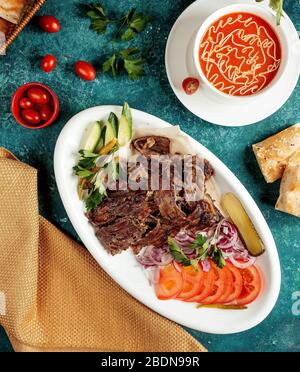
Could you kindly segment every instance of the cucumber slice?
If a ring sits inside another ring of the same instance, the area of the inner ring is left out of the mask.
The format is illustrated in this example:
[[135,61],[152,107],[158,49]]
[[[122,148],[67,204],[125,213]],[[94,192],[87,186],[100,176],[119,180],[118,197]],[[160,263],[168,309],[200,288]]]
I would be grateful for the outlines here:
[[105,144],[106,145],[110,142],[115,138],[117,138],[118,124],[118,120],[117,116],[113,113],[111,113],[106,124]]
[[99,153],[101,149],[102,149],[104,145],[106,129],[104,121],[100,121],[98,122],[100,126],[102,131],[101,130],[101,135],[98,143],[95,150],[95,153]]
[[124,103],[122,114],[119,122],[119,126],[118,141],[120,147],[125,145],[131,140],[132,136],[132,117],[130,109],[128,103]]
[[102,131],[101,126],[99,122],[95,122],[88,128],[85,134],[84,139],[82,143],[82,149],[90,152],[94,152],[101,137],[101,133]]

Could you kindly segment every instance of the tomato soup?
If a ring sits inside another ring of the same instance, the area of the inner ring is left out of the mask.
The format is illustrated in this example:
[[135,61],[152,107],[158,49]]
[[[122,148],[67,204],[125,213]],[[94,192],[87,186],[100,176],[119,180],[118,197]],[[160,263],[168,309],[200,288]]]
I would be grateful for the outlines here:
[[279,40],[273,28],[264,20],[260,17],[253,14],[244,13],[234,13],[226,15],[214,22],[206,32],[201,42],[199,53],[199,59],[201,68],[208,81],[218,90],[229,95],[238,96],[247,96],[258,92],[270,84],[278,72],[281,62],[281,48]]

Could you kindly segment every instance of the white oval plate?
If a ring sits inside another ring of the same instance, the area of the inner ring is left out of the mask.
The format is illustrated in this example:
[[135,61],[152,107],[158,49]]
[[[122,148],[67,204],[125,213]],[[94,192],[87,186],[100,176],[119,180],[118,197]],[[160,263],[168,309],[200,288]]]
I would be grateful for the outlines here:
[[[248,97],[245,102],[236,102],[220,97],[203,84],[196,94],[190,96],[186,95],[182,89],[182,82],[186,77],[191,76],[197,77],[198,73],[194,63],[194,45],[197,32],[206,18],[220,8],[230,5],[241,3],[241,0],[198,0],[189,6],[180,16],[174,25],[169,36],[166,48],[165,64],[169,81],[172,88],[177,97],[186,108],[197,116],[211,123],[224,126],[240,126],[249,125],[260,121],[270,116],[278,110],[289,98],[296,86],[300,72],[300,44],[297,32],[292,22],[285,12],[280,25],[286,29],[291,51],[286,70],[282,78],[274,88],[267,92],[261,97]],[[242,4],[255,4],[253,0],[244,0]],[[266,2],[260,6],[265,6],[269,9]]]
[[[195,304],[173,301],[161,301],[156,298],[153,288],[149,285],[142,268],[137,262],[132,252],[128,251],[113,257],[107,253],[96,237],[93,228],[84,214],[84,205],[79,199],[77,193],[78,179],[73,173],[72,169],[76,162],[81,140],[85,130],[90,123],[99,120],[105,120],[111,111],[119,115],[122,107],[110,106],[99,106],[84,111],[76,115],[66,124],[59,137],[55,148],[54,163],[57,186],[65,208],[72,224],[86,247],[101,266],[120,286],[145,305],[162,315],[178,323],[199,331],[218,334],[230,334],[247,330],[255,326],[264,320],[272,310],[277,300],[280,291],[281,277],[279,258],[274,240],[266,222],[255,202],[240,182],[222,162],[207,149],[196,141],[189,137],[196,151],[210,162],[216,171],[216,179],[222,192],[232,191],[241,199],[254,223],[266,247],[266,253],[258,259],[258,265],[261,269],[264,279],[264,290],[259,299],[246,310],[240,311],[229,311],[210,309],[197,309]],[[139,127],[149,126],[155,128],[167,127],[171,125],[151,115],[136,110],[132,110],[134,126]]]

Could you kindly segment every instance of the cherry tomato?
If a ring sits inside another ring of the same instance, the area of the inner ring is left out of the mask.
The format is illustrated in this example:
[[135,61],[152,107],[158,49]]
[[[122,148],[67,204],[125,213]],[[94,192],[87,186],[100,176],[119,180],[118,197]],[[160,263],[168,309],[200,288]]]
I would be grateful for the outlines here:
[[156,293],[157,297],[161,300],[168,300],[174,298],[181,292],[183,284],[182,276],[180,272],[175,268],[173,264],[170,264],[160,270],[160,277],[159,282],[156,286]]
[[200,83],[198,79],[190,77],[188,77],[183,81],[182,86],[183,89],[187,95],[191,95],[195,93],[199,89]]
[[95,80],[97,74],[96,71],[92,65],[84,61],[77,61],[75,65],[75,71],[78,76],[83,79],[89,81]]
[[45,56],[44,56],[41,61],[41,68],[44,72],[49,73],[53,71],[56,67],[57,63],[56,57],[50,54]]
[[40,115],[42,120],[46,122],[50,120],[53,114],[53,111],[49,105],[41,105],[43,106],[39,106],[37,109]]
[[204,276],[203,270],[202,269],[200,265],[199,264],[198,272],[193,266],[189,266],[183,267],[181,269],[183,281],[183,286],[182,290],[177,297],[177,299],[181,300],[185,300],[190,298],[198,294],[200,285],[203,280]]
[[40,123],[41,119],[41,117],[39,113],[35,110],[30,109],[26,109],[22,111],[22,116],[25,122],[32,125],[37,125]]
[[53,16],[46,15],[39,17],[39,24],[42,29],[46,32],[51,33],[55,33],[60,31],[60,24],[57,18]]
[[248,305],[249,304],[256,300],[259,295],[261,291],[262,285],[262,281],[261,276],[258,270],[255,266],[251,266],[250,268],[240,270],[243,280],[243,288],[241,294],[237,300],[238,301],[235,301],[238,306]]
[[27,97],[24,97],[19,100],[19,107],[22,109],[32,109],[34,107],[34,103]]
[[50,97],[49,93],[45,90],[41,88],[33,88],[29,89],[27,94],[28,94],[29,99],[34,103],[40,105],[44,105],[48,103],[50,99]]

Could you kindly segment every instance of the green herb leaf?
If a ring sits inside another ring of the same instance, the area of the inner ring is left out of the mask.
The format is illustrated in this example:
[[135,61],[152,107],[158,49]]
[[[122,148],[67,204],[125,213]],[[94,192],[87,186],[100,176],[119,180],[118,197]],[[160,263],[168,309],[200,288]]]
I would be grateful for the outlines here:
[[115,76],[119,75],[119,65],[117,57],[115,53],[104,62],[102,68],[103,66],[103,72],[110,72],[110,70],[114,77]]
[[120,55],[124,62],[124,67],[127,72],[128,75],[131,80],[136,80],[143,76],[145,73],[145,63],[144,59],[137,55],[141,54],[137,48],[128,48],[130,49],[125,49],[120,52]]
[[78,164],[78,166],[85,169],[89,169],[89,170],[95,167],[96,162],[100,155],[99,154],[95,154],[85,150],[80,150],[79,153],[81,157],[80,158]]
[[95,175],[95,173],[78,165],[73,168],[73,171],[74,169],[76,175],[83,179],[86,178],[86,179],[90,178]]
[[283,14],[283,0],[270,0],[270,6],[275,12],[276,10],[276,19],[277,25],[280,25],[280,21]]
[[89,158],[94,158],[99,157],[99,154],[93,153],[89,151],[85,150],[80,150],[79,153],[82,157]]
[[88,7],[89,11],[87,13],[87,14],[91,19],[91,23],[90,28],[94,31],[101,35],[105,34],[107,27],[111,21],[107,16],[105,12],[104,7],[100,4],[92,4],[88,5]]
[[151,18],[147,16],[142,13],[137,13],[135,9],[131,9],[127,14],[125,17],[125,23],[127,26],[127,28],[121,37],[123,41],[128,41],[133,39],[136,35],[144,30]]
[[223,255],[222,251],[219,248],[215,247],[214,248],[212,251],[212,254],[211,254],[213,262],[217,265],[218,268],[223,269],[225,265],[226,267],[226,262]]
[[197,272],[199,269],[199,263],[198,259],[192,259],[191,258],[190,263],[194,268]]
[[203,247],[203,246],[207,241],[207,237],[201,234],[198,234],[196,237],[195,241],[193,242],[192,247],[196,249],[196,248]]
[[191,248],[193,248],[198,254],[198,258],[202,261],[204,261],[209,258],[209,249],[210,247],[207,241],[207,237],[201,234],[198,234],[196,237],[195,241],[192,243]]
[[[280,21],[283,14],[283,1],[285,0],[269,0],[269,5],[273,11],[274,10],[276,13],[276,21],[277,25],[280,25]],[[256,0],[256,2],[262,2],[265,0]]]
[[86,200],[86,208],[88,212],[92,211],[94,209],[99,205],[100,205],[103,200],[105,196],[104,194],[100,193],[99,189],[96,188],[89,196]]
[[117,76],[119,73],[119,65],[117,57],[117,56],[115,53],[103,63],[103,72],[106,73],[111,71],[113,76]]
[[168,238],[168,243],[170,251],[175,261],[182,264],[184,266],[189,266],[191,265],[191,261],[188,258],[183,252],[182,250],[173,238],[169,237]]

